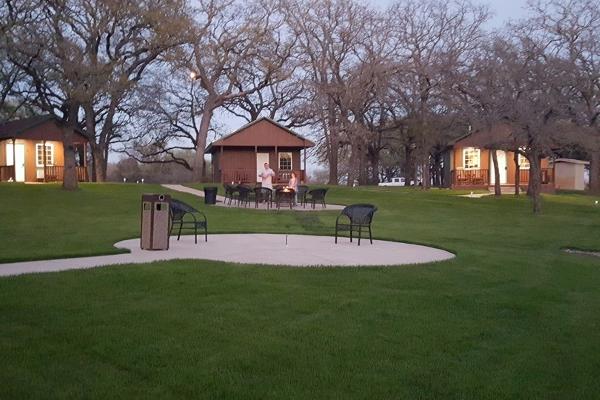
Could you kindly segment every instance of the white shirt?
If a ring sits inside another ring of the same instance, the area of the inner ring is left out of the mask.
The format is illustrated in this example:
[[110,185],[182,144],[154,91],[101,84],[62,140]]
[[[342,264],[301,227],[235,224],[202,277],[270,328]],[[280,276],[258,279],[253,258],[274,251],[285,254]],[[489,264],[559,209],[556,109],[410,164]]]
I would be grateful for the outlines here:
[[262,182],[262,187],[266,187],[267,188],[272,189],[272,178],[275,174],[273,170],[270,168],[268,168],[264,170],[265,171],[261,174]]

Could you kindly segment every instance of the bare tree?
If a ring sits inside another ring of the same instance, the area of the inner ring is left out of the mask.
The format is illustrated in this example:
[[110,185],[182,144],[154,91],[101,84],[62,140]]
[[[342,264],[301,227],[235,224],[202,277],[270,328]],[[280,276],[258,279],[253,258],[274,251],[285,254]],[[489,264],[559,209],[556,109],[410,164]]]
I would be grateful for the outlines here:
[[4,37],[10,60],[15,65],[26,75],[28,81],[24,86],[31,89],[22,94],[43,111],[54,115],[61,120],[64,148],[64,165],[63,188],[71,191],[78,187],[75,165],[75,155],[73,143],[74,130],[77,128],[82,94],[85,90],[85,79],[80,72],[81,60],[76,52],[72,51],[74,44],[70,39],[68,29],[62,22],[62,16],[69,12],[67,1],[53,2],[42,1],[35,3],[24,1],[15,1],[10,4],[9,19],[13,25]]
[[562,1],[550,0],[531,3],[531,9],[535,12],[529,23],[548,35],[552,50],[565,62],[563,78],[570,86],[568,114],[573,124],[569,126],[563,125],[566,133],[570,133],[568,140],[561,138],[563,143],[575,141],[588,151],[590,158],[590,191],[596,194],[600,193],[600,5],[597,1],[587,0]]
[[484,35],[482,24],[487,21],[489,14],[485,6],[476,6],[467,1],[446,2],[437,0],[418,1],[408,0],[398,2],[390,8],[389,13],[395,23],[395,36],[399,43],[397,58],[399,64],[398,73],[393,82],[391,88],[397,97],[405,124],[408,128],[407,133],[411,138],[409,160],[413,159],[418,167],[412,171],[422,170],[423,187],[427,188],[430,183],[429,169],[431,149],[442,132],[433,122],[437,115],[442,115],[448,112],[444,93],[451,85],[453,73],[468,66],[470,58],[478,47]]
[[[274,54],[272,46],[275,32],[279,23],[274,15],[276,10],[267,3],[255,2],[243,6],[231,0],[209,0],[200,2],[199,21],[196,31],[197,40],[189,47],[187,62],[180,65],[192,73],[192,77],[204,92],[204,102],[198,105],[197,110],[200,120],[197,126],[195,142],[196,154],[192,165],[195,180],[204,179],[204,152],[207,142],[207,137],[215,110],[238,99],[262,89],[271,83],[274,75],[279,73],[284,58],[270,58]],[[261,76],[258,82],[252,79]]]
[[355,66],[357,45],[362,37],[367,37],[364,25],[372,13],[369,9],[351,0],[290,0],[285,2],[286,19],[288,27],[298,41],[298,56],[302,62],[309,88],[313,96],[312,108],[310,112],[314,117],[316,125],[321,127],[321,140],[317,141],[323,159],[327,161],[329,168],[329,184],[338,184],[338,166],[343,132],[350,130],[349,110],[339,108],[344,104],[340,96],[345,93],[350,72]]

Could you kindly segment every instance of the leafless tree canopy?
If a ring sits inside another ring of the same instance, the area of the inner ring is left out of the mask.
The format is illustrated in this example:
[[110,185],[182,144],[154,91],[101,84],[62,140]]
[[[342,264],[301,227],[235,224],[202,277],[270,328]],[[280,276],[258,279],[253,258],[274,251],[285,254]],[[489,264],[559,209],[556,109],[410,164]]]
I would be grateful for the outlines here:
[[[204,148],[224,115],[251,121],[264,115],[309,134],[318,145],[312,155],[327,167],[330,183],[373,183],[399,173],[425,187],[449,184],[442,168],[449,141],[473,129],[489,129],[501,125],[510,130],[510,138],[488,146],[513,150],[529,158],[534,176],[542,158],[565,146],[577,146],[591,163],[591,190],[600,191],[600,5],[594,0],[546,0],[529,2],[530,18],[511,23],[492,33],[484,28],[491,15],[486,7],[464,0],[399,0],[383,10],[355,0],[202,0],[188,3],[184,0],[152,1],[70,0],[5,0],[0,8],[2,40],[0,44],[0,104],[3,115],[10,116],[22,110],[51,112],[64,120],[66,136],[75,125],[83,125],[92,144],[95,180],[105,179],[108,151],[119,150],[141,163],[178,163],[197,180],[205,178]],[[540,210],[538,181],[532,179],[531,187],[536,211]]]

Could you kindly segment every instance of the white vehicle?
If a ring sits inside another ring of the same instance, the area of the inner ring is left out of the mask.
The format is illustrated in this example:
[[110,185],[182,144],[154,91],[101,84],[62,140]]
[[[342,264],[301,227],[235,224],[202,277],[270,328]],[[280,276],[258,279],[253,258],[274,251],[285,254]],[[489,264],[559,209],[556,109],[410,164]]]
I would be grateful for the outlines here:
[[394,177],[396,178],[392,178],[391,182],[381,182],[377,185],[382,186],[405,186],[405,178],[403,177]]

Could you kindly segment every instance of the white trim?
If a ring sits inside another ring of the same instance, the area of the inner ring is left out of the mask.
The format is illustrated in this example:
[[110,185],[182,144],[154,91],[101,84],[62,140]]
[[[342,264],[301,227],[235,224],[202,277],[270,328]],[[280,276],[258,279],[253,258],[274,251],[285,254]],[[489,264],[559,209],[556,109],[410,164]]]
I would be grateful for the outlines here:
[[[463,169],[466,170],[476,170],[481,168],[481,151],[479,148],[475,147],[465,147],[464,149],[463,147],[462,157],[462,161]],[[477,165],[475,166],[471,166],[467,167],[465,161],[467,151],[473,151],[471,150],[475,150],[477,155]]]
[[[292,171],[293,169],[293,152],[278,152],[278,169],[281,171]],[[290,161],[290,168],[288,169],[283,169],[281,166],[281,155],[289,155]]]
[[519,168],[523,170],[529,170],[530,168],[530,163],[528,159],[520,153],[518,153],[518,160]]
[[[36,148],[35,146],[36,151],[35,153],[36,167],[44,167],[43,158],[43,147],[43,143],[36,143]],[[47,160],[46,165],[49,166],[53,166],[54,164],[55,156],[54,151],[54,147],[53,143],[46,143],[46,156]],[[39,162],[40,158],[42,161],[41,163]],[[40,156],[39,152],[42,153]]]

